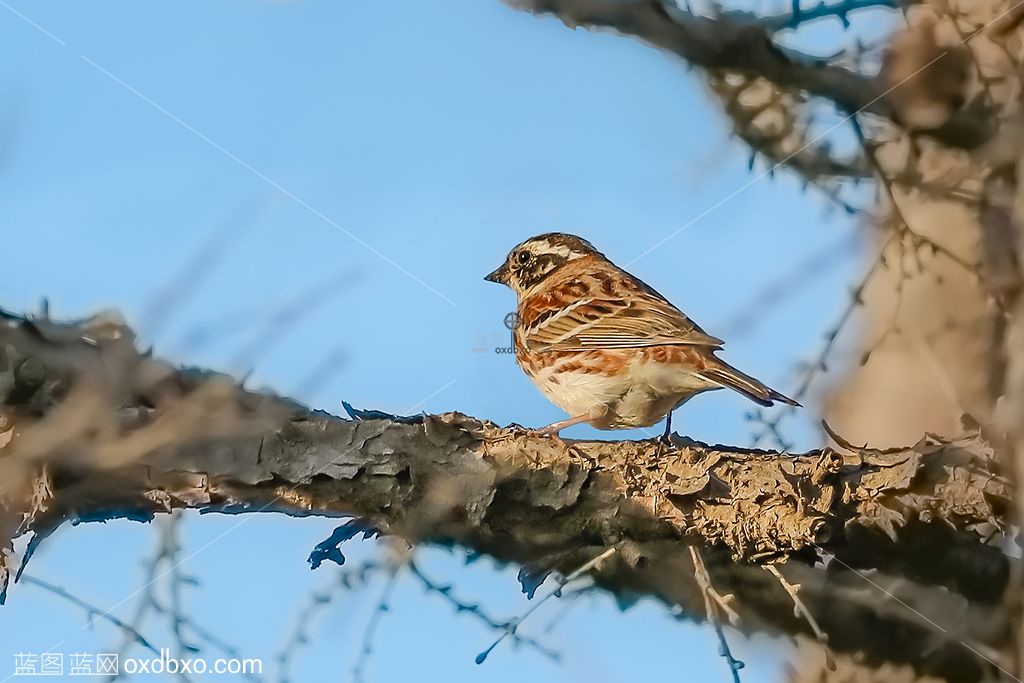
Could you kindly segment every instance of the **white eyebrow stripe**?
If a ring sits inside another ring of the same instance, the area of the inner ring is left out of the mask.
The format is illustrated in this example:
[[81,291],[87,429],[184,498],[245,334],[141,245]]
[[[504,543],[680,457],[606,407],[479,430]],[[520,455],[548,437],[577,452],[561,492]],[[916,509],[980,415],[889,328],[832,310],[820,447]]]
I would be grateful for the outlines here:
[[536,245],[541,248],[534,253],[539,255],[544,254],[553,254],[562,257],[567,258],[572,254],[572,250],[568,247],[564,245],[555,245],[546,241]]

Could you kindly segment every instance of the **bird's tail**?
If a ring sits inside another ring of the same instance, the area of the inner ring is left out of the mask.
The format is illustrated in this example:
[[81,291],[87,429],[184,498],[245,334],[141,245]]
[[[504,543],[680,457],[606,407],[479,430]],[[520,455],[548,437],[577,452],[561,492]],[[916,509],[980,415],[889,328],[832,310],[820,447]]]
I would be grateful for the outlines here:
[[800,403],[778,392],[752,377],[736,369],[718,358],[714,358],[713,362],[700,374],[709,380],[736,391],[753,401],[765,407],[772,406],[775,401],[798,407],[802,407]]

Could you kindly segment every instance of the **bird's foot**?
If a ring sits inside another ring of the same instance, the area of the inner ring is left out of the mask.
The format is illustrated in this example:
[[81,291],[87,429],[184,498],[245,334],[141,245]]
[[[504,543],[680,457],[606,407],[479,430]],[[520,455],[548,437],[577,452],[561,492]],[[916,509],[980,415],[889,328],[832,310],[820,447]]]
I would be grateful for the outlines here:
[[558,422],[532,431],[539,436],[550,437],[554,439],[560,439],[560,432],[562,428]]
[[588,459],[585,453],[576,446],[563,440],[560,435],[561,430],[579,424],[591,424],[596,426],[595,421],[603,420],[607,415],[609,410],[606,406],[600,405],[591,408],[587,413],[556,422],[534,431],[534,433],[550,439],[563,449],[584,460]]
[[561,430],[574,425],[588,422],[592,419],[590,415],[583,415],[556,422],[534,431],[538,435],[550,439],[554,444],[575,456],[582,459],[586,459],[585,454],[576,446],[564,440],[560,435]]
[[670,411],[666,418],[665,430],[657,439],[658,446],[657,457],[660,457],[663,453],[666,447],[670,449],[674,448],[674,444],[672,439],[671,422],[672,414]]
[[591,414],[585,414],[572,417],[564,420],[558,421],[537,430],[538,434],[551,437],[559,437],[560,431],[571,426],[588,422],[592,419]]

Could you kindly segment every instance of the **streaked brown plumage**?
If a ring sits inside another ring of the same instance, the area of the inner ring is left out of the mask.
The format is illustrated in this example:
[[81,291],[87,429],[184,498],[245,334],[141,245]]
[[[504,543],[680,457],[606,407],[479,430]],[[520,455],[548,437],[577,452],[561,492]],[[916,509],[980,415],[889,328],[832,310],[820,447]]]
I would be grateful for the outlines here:
[[724,342],[706,333],[647,284],[614,265],[585,239],[562,233],[546,233],[527,240],[511,250],[504,264],[485,278],[511,287],[518,297],[518,320],[515,329],[516,357],[521,367],[550,400],[570,414],[570,418],[543,429],[553,434],[568,426],[585,421],[602,430],[652,426],[691,397],[701,392],[727,387],[766,407],[776,401],[800,405],[714,356]]

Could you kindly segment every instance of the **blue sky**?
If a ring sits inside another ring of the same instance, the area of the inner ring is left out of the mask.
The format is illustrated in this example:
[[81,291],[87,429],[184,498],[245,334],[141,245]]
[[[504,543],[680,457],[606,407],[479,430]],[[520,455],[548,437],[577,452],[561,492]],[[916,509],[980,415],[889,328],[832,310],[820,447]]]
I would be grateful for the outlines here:
[[[179,362],[253,374],[250,386],[264,385],[335,413],[342,402],[394,412],[461,410],[497,422],[542,425],[563,417],[494,346],[508,344],[502,319],[515,305],[510,291],[481,280],[523,238],[553,229],[579,233],[611,257],[630,268],[726,343],[725,359],[784,391],[793,387],[795,364],[817,350],[859,261],[850,236],[858,227],[784,174],[760,180],[699,83],[679,62],[628,39],[580,30],[511,10],[495,0],[365,3],[216,0],[68,2],[5,0],[0,5],[0,226],[6,258],[0,273],[1,306],[34,311],[45,296],[57,316],[86,315],[106,306],[120,309],[157,353]],[[681,671],[698,680],[728,680],[710,631],[674,621],[660,605],[645,603],[623,614],[606,596],[586,597],[548,634],[543,629],[556,604],[523,627],[563,652],[559,666],[525,650],[502,647],[480,668],[472,660],[493,634],[403,580],[379,632],[367,679],[386,682],[410,675],[452,681],[618,681]],[[331,582],[332,565],[310,573],[305,556],[334,526],[330,520],[189,515],[185,520],[186,571],[201,581],[185,595],[191,615],[248,655],[272,661],[311,592]],[[29,570],[127,618],[156,534],[150,526],[123,522],[61,529],[43,546]],[[31,586],[18,586],[0,612],[0,680],[13,670],[13,652],[44,650],[61,640],[63,651],[106,651],[120,636],[105,623],[87,629],[84,612]],[[295,681],[328,674],[347,681],[380,585],[342,597],[325,610],[294,665]],[[511,569],[485,561],[464,568],[458,556],[430,549],[421,555],[425,567],[501,617],[527,608]],[[749,443],[749,402],[726,391],[692,400],[676,417],[675,429],[706,442]],[[726,327],[764,288],[822,249],[841,257],[735,334]],[[732,640],[747,665],[744,681],[777,680],[786,651],[780,642]],[[801,448],[816,444],[813,409],[787,427]],[[353,545],[354,561],[382,550],[364,541]],[[620,438],[579,426],[565,436]],[[155,621],[147,636],[168,643],[166,631]],[[215,254],[209,267],[188,269],[203,254]]]

